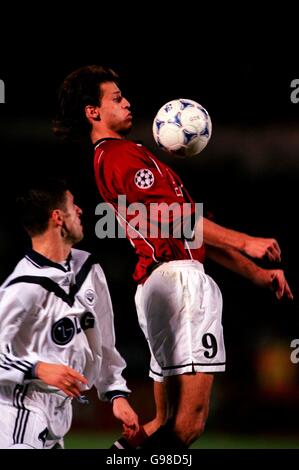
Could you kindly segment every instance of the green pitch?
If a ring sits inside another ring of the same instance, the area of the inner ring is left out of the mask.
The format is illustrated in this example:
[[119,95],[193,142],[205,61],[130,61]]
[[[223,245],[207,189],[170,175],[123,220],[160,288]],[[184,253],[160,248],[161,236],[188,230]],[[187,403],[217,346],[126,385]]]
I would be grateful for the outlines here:
[[[209,434],[207,433],[193,444],[192,448],[197,449],[283,449],[299,449],[299,436],[286,437],[274,436],[249,436],[241,435],[219,434]],[[116,433],[108,434],[84,433],[79,433],[74,431],[69,433],[65,440],[65,447],[68,449],[108,449],[112,444],[121,435]]]

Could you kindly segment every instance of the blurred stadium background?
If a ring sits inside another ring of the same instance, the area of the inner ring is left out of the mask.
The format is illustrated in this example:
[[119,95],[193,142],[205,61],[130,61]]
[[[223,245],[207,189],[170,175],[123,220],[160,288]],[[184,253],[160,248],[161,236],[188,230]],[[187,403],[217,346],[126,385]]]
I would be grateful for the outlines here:
[[[298,261],[297,200],[299,177],[299,106],[290,102],[290,84],[297,74],[288,64],[265,63],[249,56],[237,61],[219,57],[206,63],[204,73],[192,63],[179,67],[172,61],[154,67],[144,60],[118,60],[111,53],[110,60],[98,53],[74,54],[74,61],[62,47],[59,52],[45,58],[27,57],[14,62],[0,63],[0,79],[5,81],[6,103],[0,106],[1,171],[0,186],[2,209],[0,236],[0,282],[4,280],[23,253],[28,241],[15,217],[13,201],[19,185],[25,180],[44,174],[59,174],[68,178],[79,205],[83,208],[86,236],[80,247],[98,253],[108,281],[114,306],[118,347],[127,361],[126,377],[133,392],[132,400],[143,422],[153,416],[151,382],[147,377],[148,352],[137,322],[133,300],[135,287],[131,277],[135,260],[134,254],[126,240],[97,240],[94,233],[96,204],[100,202],[94,183],[91,148],[59,143],[51,133],[51,122],[55,113],[56,92],[61,81],[72,69],[91,63],[105,63],[121,74],[123,92],[132,104],[135,126],[130,137],[142,140],[152,151],[178,171],[194,199],[200,201],[219,223],[255,235],[278,238],[283,252],[283,266],[296,297],[294,302],[277,302],[271,293],[261,290],[208,261],[206,269],[218,282],[224,297],[223,321],[227,352],[227,372],[216,377],[206,434],[193,446],[207,448],[299,448],[299,364],[293,364],[290,359],[292,339],[299,338],[298,305]],[[207,108],[213,121],[213,134],[210,142],[202,154],[187,161],[176,160],[157,151],[151,133],[152,118],[165,101],[180,97],[194,99]],[[74,404],[74,423],[65,445],[70,448],[106,448],[121,433],[121,426],[111,415],[111,404],[99,403],[94,392],[90,392],[90,406]]]

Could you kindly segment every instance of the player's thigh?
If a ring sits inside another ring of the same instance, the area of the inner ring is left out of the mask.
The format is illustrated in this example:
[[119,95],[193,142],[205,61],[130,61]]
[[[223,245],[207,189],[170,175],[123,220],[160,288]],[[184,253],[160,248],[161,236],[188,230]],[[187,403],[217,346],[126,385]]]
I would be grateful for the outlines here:
[[4,449],[7,448],[30,448],[43,449],[47,433],[47,424],[46,419],[41,413],[37,413],[20,406],[19,408],[4,404],[0,404],[0,414],[1,418],[0,435],[0,448]]
[[163,372],[154,355],[148,335],[146,316],[145,315],[143,301],[142,297],[143,297],[142,287],[140,284],[137,289],[135,297],[135,301],[136,309],[138,317],[139,325],[143,332],[147,341],[151,356],[150,361],[150,365],[149,376],[157,382],[163,382]]
[[200,372],[195,374],[185,374],[170,376],[165,379],[167,399],[169,404],[171,416],[177,416],[184,417],[187,419],[195,419],[197,415],[201,414],[205,419],[208,413],[210,399],[214,377],[213,373],[204,373]]
[[188,372],[217,372],[225,369],[225,351],[221,321],[222,305],[222,298],[220,290],[214,281],[201,270],[188,265],[178,266],[174,263],[169,267],[165,266],[165,271],[160,270],[154,271],[139,292],[139,303],[142,307],[148,334],[148,338],[154,355],[165,376],[181,374]]

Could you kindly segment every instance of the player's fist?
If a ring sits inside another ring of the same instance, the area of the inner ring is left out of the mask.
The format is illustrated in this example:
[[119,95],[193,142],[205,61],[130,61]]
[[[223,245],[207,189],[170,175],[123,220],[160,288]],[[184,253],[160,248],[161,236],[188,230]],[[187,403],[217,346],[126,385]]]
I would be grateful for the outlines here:
[[293,300],[293,295],[291,290],[285,277],[284,271],[279,269],[269,270],[259,268],[256,272],[253,281],[258,285],[262,287],[268,288],[275,292],[276,297],[280,300],[284,297],[286,297],[291,300]]
[[254,237],[250,236],[246,236],[244,243],[243,252],[247,255],[253,258],[258,258],[260,259],[265,257],[272,261],[281,261],[281,250],[278,243],[275,239]]
[[139,429],[138,416],[132,408],[126,398],[118,397],[113,400],[113,413],[116,418],[122,421],[123,425],[124,434],[126,438],[131,438],[135,436]]

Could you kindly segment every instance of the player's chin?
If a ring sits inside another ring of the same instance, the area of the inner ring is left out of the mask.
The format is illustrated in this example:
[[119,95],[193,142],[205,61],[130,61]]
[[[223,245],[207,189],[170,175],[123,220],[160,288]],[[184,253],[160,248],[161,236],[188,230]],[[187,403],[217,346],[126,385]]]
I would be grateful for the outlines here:
[[74,239],[74,243],[78,243],[84,238],[84,234],[82,229],[81,231],[79,231],[75,234]]
[[132,118],[128,119],[124,124],[119,132],[121,135],[126,136],[131,130],[133,125],[132,122]]

